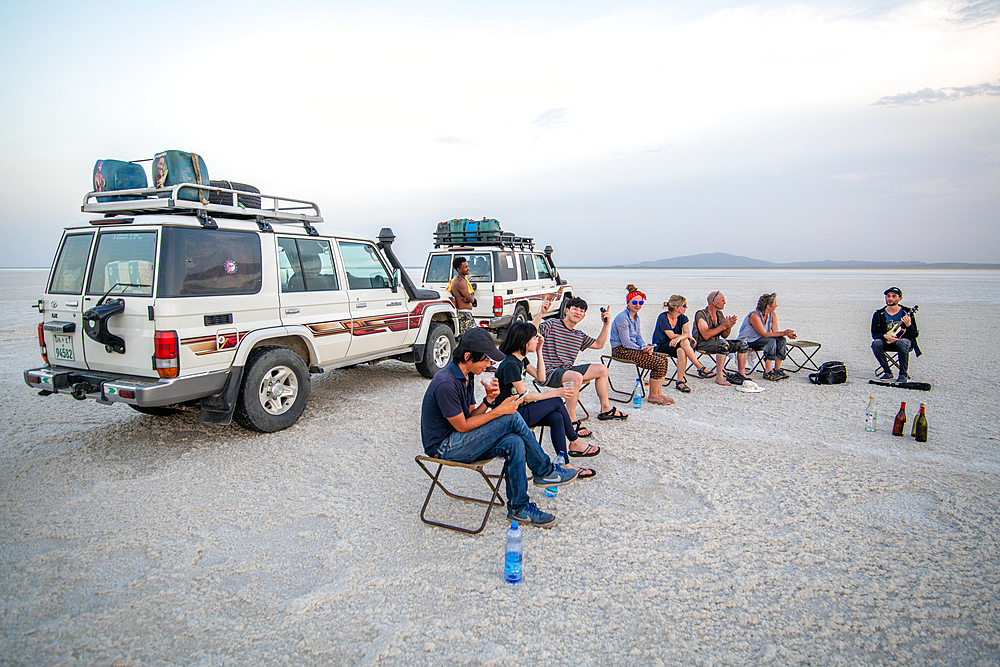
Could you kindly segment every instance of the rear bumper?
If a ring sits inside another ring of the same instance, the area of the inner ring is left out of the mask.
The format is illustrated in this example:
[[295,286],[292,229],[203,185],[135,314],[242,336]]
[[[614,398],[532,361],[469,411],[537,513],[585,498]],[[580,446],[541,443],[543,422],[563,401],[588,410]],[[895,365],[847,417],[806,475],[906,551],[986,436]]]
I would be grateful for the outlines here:
[[512,316],[508,315],[499,317],[486,319],[478,319],[478,325],[493,330],[498,330],[506,327],[511,323]]
[[146,407],[159,407],[207,397],[217,394],[222,390],[230,373],[229,369],[182,378],[158,379],[118,375],[48,366],[24,371],[24,381],[32,388],[53,393],[64,393],[82,397],[93,398],[102,403],[121,402]]

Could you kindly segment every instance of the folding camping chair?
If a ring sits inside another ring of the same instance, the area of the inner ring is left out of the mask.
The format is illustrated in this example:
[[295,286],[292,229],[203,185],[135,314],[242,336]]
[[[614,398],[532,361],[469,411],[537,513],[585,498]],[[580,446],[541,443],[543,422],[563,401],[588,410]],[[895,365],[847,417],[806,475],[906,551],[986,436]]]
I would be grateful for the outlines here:
[[[630,392],[616,389],[613,384],[610,373],[611,363],[616,362],[634,366],[637,373],[638,385],[640,389],[642,398],[646,398],[645,386],[650,370],[641,368],[633,362],[628,360],[617,358],[612,355],[601,355],[601,361],[609,368],[609,383],[610,389],[609,400],[622,403],[629,403],[633,401],[635,394],[635,384]],[[613,394],[619,394],[628,398],[616,398]]]
[[[796,368],[788,368],[789,371],[797,373],[804,368],[818,371],[819,367],[816,363],[813,358],[820,350],[822,346],[821,343],[801,340],[788,340],[786,344],[787,348],[787,354],[786,361],[790,367],[794,364]],[[797,352],[802,359],[801,361],[796,360],[793,355]],[[807,349],[813,349],[809,353]]]
[[[898,351],[894,350],[885,350],[888,363],[891,369],[896,369],[892,372],[897,376],[900,369],[898,357],[899,355]],[[881,366],[877,366],[874,370],[874,374],[879,375],[882,370]],[[910,377],[907,373],[907,378],[911,378]]]
[[[500,491],[504,476],[504,469],[498,474],[486,473],[484,468],[495,459],[486,459],[468,463],[463,463],[421,455],[415,457],[416,462],[431,479],[431,485],[420,513],[421,520],[427,524],[442,527],[469,534],[477,534],[483,531],[494,508],[504,508],[506,504],[504,500],[500,495]],[[477,529],[472,529],[427,519],[425,514],[435,488],[440,488],[448,497],[486,505],[485,514],[480,525]],[[478,473],[490,488],[492,495],[488,500],[466,496],[451,492],[440,481],[441,472],[445,467],[470,470]],[[425,463],[438,464],[437,469],[432,473]]]

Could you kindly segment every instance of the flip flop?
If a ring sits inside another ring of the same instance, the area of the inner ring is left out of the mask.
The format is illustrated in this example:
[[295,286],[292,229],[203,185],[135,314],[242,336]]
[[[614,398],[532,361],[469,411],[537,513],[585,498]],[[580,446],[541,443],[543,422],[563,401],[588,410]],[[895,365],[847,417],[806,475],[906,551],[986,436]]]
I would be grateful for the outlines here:
[[599,455],[601,450],[600,446],[593,445],[589,445],[587,449],[581,452],[576,452],[572,450],[568,450],[569,456],[572,457],[593,457]]
[[618,419],[623,420],[627,419],[628,415],[622,412],[613,406],[609,411],[602,413],[598,414],[598,420],[602,420],[602,421]]
[[683,393],[690,393],[691,390],[687,383],[682,381],[676,384],[675,389]]
[[[593,435],[592,431],[588,428],[582,425],[582,420],[578,420],[571,423],[574,425],[576,434],[578,438],[585,438],[589,437]],[[586,431],[586,433],[581,433],[581,431]]]
[[578,474],[576,478],[577,480],[586,479],[590,479],[596,477],[596,471],[592,469],[588,468],[578,468]]

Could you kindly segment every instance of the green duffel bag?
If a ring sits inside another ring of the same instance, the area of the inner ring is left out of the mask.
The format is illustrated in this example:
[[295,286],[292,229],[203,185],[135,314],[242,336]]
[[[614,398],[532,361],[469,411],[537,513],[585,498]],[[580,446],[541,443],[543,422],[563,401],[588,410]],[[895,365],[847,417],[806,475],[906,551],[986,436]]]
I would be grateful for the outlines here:
[[[154,155],[152,169],[153,184],[157,188],[172,187],[179,184],[188,183],[200,185],[210,185],[210,179],[206,164],[198,154],[172,150],[168,150]],[[200,201],[204,204],[209,204],[209,193],[207,189],[184,188],[179,191],[178,198],[183,200]]]

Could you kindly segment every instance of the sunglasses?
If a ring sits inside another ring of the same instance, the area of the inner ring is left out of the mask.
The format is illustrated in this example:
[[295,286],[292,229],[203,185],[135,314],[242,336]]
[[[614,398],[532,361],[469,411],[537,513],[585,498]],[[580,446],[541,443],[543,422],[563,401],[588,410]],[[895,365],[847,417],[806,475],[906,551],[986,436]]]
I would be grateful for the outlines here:
[[644,305],[644,300],[634,300],[634,298],[631,302],[632,305]]
[[688,306],[688,304],[683,304],[679,307],[683,308],[687,308]]

